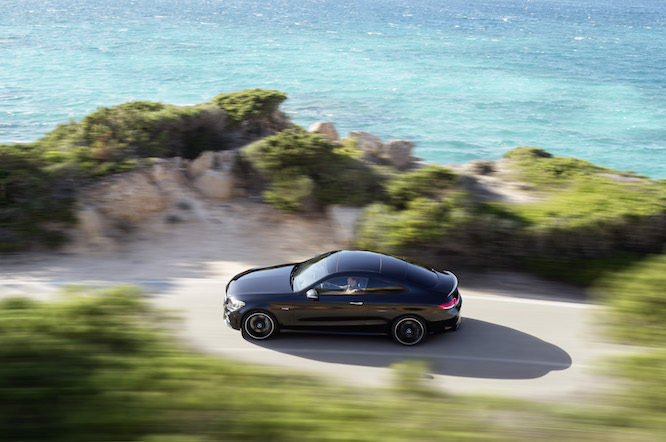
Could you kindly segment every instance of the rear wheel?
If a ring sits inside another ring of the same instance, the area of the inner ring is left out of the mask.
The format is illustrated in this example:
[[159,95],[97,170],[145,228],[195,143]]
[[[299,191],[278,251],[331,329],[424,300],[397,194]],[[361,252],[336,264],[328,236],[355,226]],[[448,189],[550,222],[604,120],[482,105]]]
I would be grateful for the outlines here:
[[247,314],[243,319],[241,327],[241,331],[244,338],[254,340],[265,340],[275,335],[278,330],[278,324],[274,317],[270,313],[262,311],[255,311]]
[[393,338],[397,343],[408,346],[416,345],[424,339],[426,335],[426,326],[423,320],[419,317],[409,315],[411,316],[406,316],[396,319],[393,324],[391,329]]

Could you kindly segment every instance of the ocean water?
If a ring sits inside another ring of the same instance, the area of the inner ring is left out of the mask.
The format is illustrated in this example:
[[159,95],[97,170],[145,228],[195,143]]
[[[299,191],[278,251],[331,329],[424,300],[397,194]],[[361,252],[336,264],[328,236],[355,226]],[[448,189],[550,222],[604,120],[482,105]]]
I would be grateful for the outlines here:
[[666,1],[655,0],[267,0],[0,0],[0,143],[31,141],[69,119],[78,119],[97,108],[136,99],[188,105],[209,100],[218,93],[258,87],[284,90],[290,98],[283,107],[296,123],[306,126],[318,120],[334,121],[340,133],[363,129],[386,139],[403,138],[417,142],[416,155],[441,164],[497,157],[514,146],[530,144],[560,155],[575,156],[621,170],[631,169],[655,178],[666,178]]

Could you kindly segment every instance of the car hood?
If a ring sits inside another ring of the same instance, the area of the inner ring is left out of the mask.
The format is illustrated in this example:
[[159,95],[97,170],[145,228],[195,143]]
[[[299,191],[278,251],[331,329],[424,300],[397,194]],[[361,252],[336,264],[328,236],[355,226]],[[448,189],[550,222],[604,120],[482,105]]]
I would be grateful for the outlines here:
[[276,294],[291,293],[292,289],[290,281],[291,272],[296,264],[286,264],[282,265],[251,269],[234,276],[227,287],[227,295],[256,294]]

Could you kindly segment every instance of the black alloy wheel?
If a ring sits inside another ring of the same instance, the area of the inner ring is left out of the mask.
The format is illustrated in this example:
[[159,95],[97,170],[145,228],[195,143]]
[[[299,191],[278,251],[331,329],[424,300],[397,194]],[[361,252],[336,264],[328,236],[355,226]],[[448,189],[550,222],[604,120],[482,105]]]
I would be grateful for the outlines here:
[[243,337],[255,340],[262,340],[270,338],[277,332],[278,326],[276,320],[269,313],[261,311],[254,311],[256,312],[251,312],[244,317],[241,328]]
[[408,346],[415,345],[422,341],[426,335],[426,327],[424,321],[415,316],[407,316],[405,317],[401,317],[394,321],[392,328],[392,336],[394,340],[400,344]]

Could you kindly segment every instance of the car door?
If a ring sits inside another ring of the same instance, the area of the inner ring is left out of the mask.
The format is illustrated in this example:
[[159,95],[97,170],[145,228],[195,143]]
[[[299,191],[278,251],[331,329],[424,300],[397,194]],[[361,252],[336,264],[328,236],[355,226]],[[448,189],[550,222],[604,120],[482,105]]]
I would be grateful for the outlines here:
[[398,284],[385,278],[373,276],[369,278],[368,282],[363,294],[363,304],[366,316],[365,320],[365,324],[368,331],[386,332],[390,326],[392,320],[401,314],[405,313],[405,309],[408,304],[409,290],[406,286]]
[[304,293],[297,295],[299,298],[292,308],[292,320],[291,327],[300,329],[347,332],[362,331],[367,325],[367,315],[364,310],[363,292],[369,278],[358,275],[347,274],[328,278],[318,283],[313,288],[318,292],[318,300],[308,299]]

